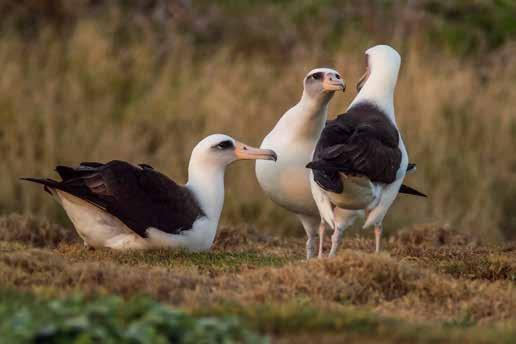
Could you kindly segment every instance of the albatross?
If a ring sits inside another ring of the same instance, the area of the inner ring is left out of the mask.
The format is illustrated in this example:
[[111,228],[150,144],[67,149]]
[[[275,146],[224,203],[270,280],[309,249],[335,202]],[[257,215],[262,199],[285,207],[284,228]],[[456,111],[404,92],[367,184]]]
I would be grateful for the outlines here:
[[[303,81],[304,88],[301,99],[281,117],[273,129],[263,140],[260,147],[274,150],[278,155],[278,161],[273,164],[266,161],[257,161],[255,170],[259,184],[266,194],[277,204],[295,214],[301,223],[307,235],[306,252],[307,260],[315,255],[315,240],[319,226],[325,226],[321,223],[318,210],[310,189],[309,170],[304,167],[311,159],[317,141],[326,122],[328,105],[335,92],[345,90],[345,84],[338,71],[327,68],[318,68],[308,72]],[[347,218],[353,217],[355,212],[343,210]]]
[[[401,61],[399,53],[389,46],[379,45],[366,50],[366,72],[356,86],[359,92],[345,113],[328,122],[321,134],[313,155],[313,159],[307,166],[311,171],[311,183],[313,195],[322,219],[334,230],[330,255],[335,255],[343,236],[336,223],[336,209],[365,210],[365,218],[364,228],[374,226],[375,238],[375,251],[379,253],[383,219],[399,192],[422,196],[426,195],[402,184],[407,171],[413,170],[415,166],[409,163],[407,151],[396,123],[393,98]],[[322,245],[318,255],[322,255]],[[319,239],[323,240],[324,231]]]
[[198,143],[192,151],[188,169],[188,182],[184,185],[180,185],[147,164],[136,165],[123,161],[115,160],[104,164],[92,162],[81,163],[78,167],[57,166],[56,170],[62,180],[58,181],[38,178],[21,178],[28,181],[44,185],[44,189],[56,198],[64,209],[86,246],[95,247],[107,247],[116,249],[183,248],[193,251],[207,250],[212,246],[215,236],[224,201],[224,176],[226,167],[236,160],[249,159],[276,160],[276,153],[271,150],[254,148],[239,142],[228,136],[214,133]]

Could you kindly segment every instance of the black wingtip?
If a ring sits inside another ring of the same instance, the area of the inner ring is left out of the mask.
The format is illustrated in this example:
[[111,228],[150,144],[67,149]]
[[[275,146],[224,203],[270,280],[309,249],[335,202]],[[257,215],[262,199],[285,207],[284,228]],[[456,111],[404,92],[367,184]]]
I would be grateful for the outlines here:
[[59,184],[59,182],[49,178],[41,178],[25,177],[21,177],[20,180],[32,182],[39,184],[46,185],[51,187],[57,184]]
[[414,163],[409,163],[406,170],[407,173],[414,172],[416,171],[416,164]]
[[399,190],[399,193],[409,194],[411,195],[418,196],[426,198],[428,197],[427,195],[417,190],[406,185],[402,184]]
[[321,169],[323,168],[325,164],[324,163],[322,160],[316,160],[309,162],[305,167],[307,168],[316,170]]
[[41,183],[41,180],[43,180],[39,178],[25,177],[20,177],[19,180],[26,181],[34,182],[37,183]]

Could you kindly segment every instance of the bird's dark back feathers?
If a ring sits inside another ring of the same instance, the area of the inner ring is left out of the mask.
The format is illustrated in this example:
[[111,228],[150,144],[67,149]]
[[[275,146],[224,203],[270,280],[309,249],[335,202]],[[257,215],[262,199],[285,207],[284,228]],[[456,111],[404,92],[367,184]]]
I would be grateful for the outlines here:
[[151,166],[143,164],[138,167],[123,161],[115,160],[105,164],[88,162],[82,164],[77,167],[57,166],[56,170],[63,180],[59,182],[47,179],[40,179],[28,178],[27,180],[39,183],[51,188],[61,190],[91,203],[118,218],[131,229],[143,237],[147,228],[152,227],[170,233],[176,234],[184,230],[191,229],[193,222],[204,214],[193,194],[185,187],[177,184],[166,176],[155,170]]
[[399,148],[399,134],[395,126],[385,114],[374,105],[366,103],[362,103],[353,107],[343,114],[338,116],[335,120],[328,121],[316,146],[313,159],[306,167],[313,169],[315,181],[324,189],[334,192],[342,192],[343,186],[338,173],[361,175],[368,177],[372,182],[379,182],[388,184],[394,182],[401,163],[402,154]]

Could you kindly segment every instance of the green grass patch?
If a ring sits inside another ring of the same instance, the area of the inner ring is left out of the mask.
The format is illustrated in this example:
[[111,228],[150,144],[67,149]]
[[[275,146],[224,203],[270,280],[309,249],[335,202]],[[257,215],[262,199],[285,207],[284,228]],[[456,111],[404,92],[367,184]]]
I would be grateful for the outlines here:
[[[190,252],[182,250],[170,250],[120,251],[116,251],[105,248],[90,250],[79,245],[62,247],[55,253],[70,261],[75,262],[108,261],[111,263],[133,266],[149,265],[173,269],[178,267],[185,268],[194,268],[201,272],[209,271],[224,272],[238,272],[245,268],[275,267],[283,265],[293,260],[286,255],[265,253],[254,250],[232,252],[228,251]],[[33,248],[25,243],[17,242],[0,241],[0,253],[7,253],[28,250]]]
[[256,251],[236,252],[219,252],[215,251],[205,252],[191,252],[176,250],[159,250],[118,252],[106,249],[101,249],[94,251],[89,251],[85,249],[81,249],[70,253],[64,253],[69,258],[80,261],[103,260],[108,260],[114,263],[128,265],[147,265],[158,266],[167,268],[188,267],[193,267],[201,271],[235,272],[248,267],[252,268],[276,266],[280,266],[286,263],[288,259],[284,257],[267,254],[263,254]]
[[76,296],[65,299],[37,299],[31,295],[5,291],[0,293],[0,297],[3,301],[0,305],[0,332],[5,343],[30,343],[34,342],[55,343],[175,343],[266,343],[267,339],[257,335],[243,326],[237,318],[228,316],[206,317],[195,317],[147,298],[135,298],[125,301],[121,298],[113,296],[90,299]]

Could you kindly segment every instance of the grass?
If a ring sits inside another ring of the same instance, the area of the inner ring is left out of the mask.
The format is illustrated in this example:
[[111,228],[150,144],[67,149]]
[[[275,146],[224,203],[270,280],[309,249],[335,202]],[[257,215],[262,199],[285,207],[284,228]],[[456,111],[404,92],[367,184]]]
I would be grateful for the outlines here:
[[[481,343],[499,340],[505,343],[509,343],[515,338],[516,332],[514,325],[495,326],[491,325],[479,325],[471,321],[445,322],[437,324],[408,323],[393,317],[378,316],[373,310],[351,307],[344,307],[323,310],[313,307],[307,301],[287,304],[266,304],[244,309],[240,307],[225,307],[215,310],[215,314],[237,314],[248,321],[256,329],[272,335],[276,342],[294,343],[300,341],[321,341],[325,343],[336,343],[344,341],[377,342],[454,342],[458,340]],[[213,315],[213,309],[208,312]]]
[[58,253],[62,254],[75,261],[94,261],[99,262],[112,261],[118,264],[129,265],[141,265],[158,266],[166,268],[173,268],[179,266],[184,266],[193,268],[201,272],[223,272],[238,271],[248,266],[257,267],[279,266],[287,260],[283,257],[279,256],[268,256],[260,253],[254,250],[249,252],[223,253],[224,252],[196,253],[159,251],[141,252],[136,252],[130,255],[104,250],[100,250],[93,255],[87,253],[82,249],[72,246],[62,248]]
[[359,236],[348,236],[337,258],[305,262],[303,240],[278,238],[258,232],[247,226],[222,228],[212,252],[196,253],[159,250],[144,252],[116,252],[108,250],[88,250],[76,241],[69,242],[66,234],[57,246],[50,240],[48,247],[21,233],[48,223],[37,219],[18,216],[20,223],[33,222],[33,227],[20,227],[20,237],[13,238],[6,235],[7,227],[0,227],[0,288],[4,301],[15,302],[26,293],[35,300],[66,300],[78,294],[82,295],[84,306],[101,298],[117,295],[130,302],[133,298],[144,296],[183,310],[195,317],[213,316],[219,318],[235,316],[257,333],[268,336],[275,342],[292,342],[322,337],[323,342],[337,342],[343,340],[402,342],[449,342],[460,340],[471,342],[511,342],[516,337],[515,264],[516,245],[489,246],[449,228],[428,225],[405,229],[390,237],[382,254],[372,254],[373,241]]
[[[72,308],[78,317],[89,319],[91,307],[104,303],[114,305],[112,310],[123,324],[133,321],[116,312],[128,308],[179,310],[195,329],[200,318],[213,315],[222,328],[234,329],[226,317],[236,314],[243,327],[279,343],[302,342],[514,342],[516,338],[516,246],[510,240],[515,238],[516,158],[512,151],[516,143],[516,78],[514,6],[510,1],[450,1],[444,5],[433,0],[413,2],[273,1],[198,1],[132,3],[92,1],[26,2],[4,1],[0,6],[7,14],[0,24],[0,170],[0,310],[0,323],[13,320],[18,308],[38,325],[56,302],[65,313]],[[385,252],[374,256],[372,234],[351,229],[337,258],[305,262],[303,232],[295,218],[266,199],[255,180],[252,162],[236,164],[228,169],[222,225],[211,253],[191,253],[178,251],[120,252],[84,249],[60,207],[40,188],[17,181],[20,176],[53,176],[54,165],[117,159],[150,164],[180,182],[186,181],[187,160],[194,145],[207,134],[221,132],[257,146],[279,117],[300,98],[303,76],[315,66],[337,67],[348,84],[347,92],[334,96],[329,109],[330,118],[342,113],[355,95],[353,86],[363,72],[363,51],[378,43],[389,43],[402,53],[403,61],[395,99],[398,124],[412,160],[419,169],[405,181],[431,195],[425,200],[400,195],[386,218]],[[153,325],[141,332],[161,335],[167,330]],[[54,323],[58,336],[69,330],[60,322]]]

